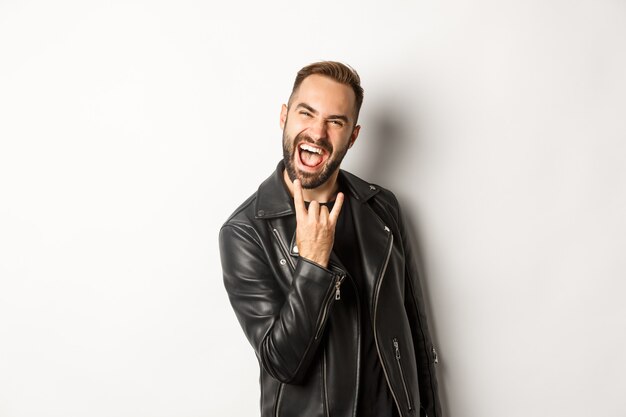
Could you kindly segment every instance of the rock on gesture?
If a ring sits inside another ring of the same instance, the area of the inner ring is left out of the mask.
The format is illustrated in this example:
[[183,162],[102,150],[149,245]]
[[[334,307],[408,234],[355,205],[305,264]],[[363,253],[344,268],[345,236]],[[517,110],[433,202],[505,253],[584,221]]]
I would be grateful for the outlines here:
[[299,255],[327,268],[334,241],[336,223],[339,216],[344,199],[343,193],[338,193],[333,208],[329,213],[328,207],[321,205],[316,201],[311,201],[307,210],[305,204],[300,180],[296,179],[293,184],[297,226],[296,227],[296,241],[299,251]]

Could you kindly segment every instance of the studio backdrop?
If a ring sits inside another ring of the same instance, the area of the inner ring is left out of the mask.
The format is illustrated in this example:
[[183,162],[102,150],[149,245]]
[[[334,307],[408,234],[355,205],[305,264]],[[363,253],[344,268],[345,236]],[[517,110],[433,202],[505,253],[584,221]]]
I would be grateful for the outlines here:
[[1,0],[0,5],[0,417],[155,417],[254,416],[259,414],[258,364],[229,304],[222,280],[216,234],[227,217],[272,171],[282,156],[279,114],[299,67],[323,59],[344,61],[360,73],[365,91],[360,134],[343,167],[368,180],[394,191],[407,214],[419,255],[423,286],[439,358],[438,370],[446,417],[622,417],[626,409],[626,303],[626,117],[626,3],[619,0],[543,1],[285,1],[265,2]]

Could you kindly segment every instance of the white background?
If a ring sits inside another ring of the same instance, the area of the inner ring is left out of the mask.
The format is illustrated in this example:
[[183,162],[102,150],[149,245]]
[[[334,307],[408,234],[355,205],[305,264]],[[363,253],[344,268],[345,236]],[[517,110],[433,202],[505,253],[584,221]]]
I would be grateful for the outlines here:
[[360,137],[343,166],[371,181],[393,189],[408,211],[419,246],[434,336],[439,349],[442,396],[448,417],[623,416],[626,411],[626,306],[623,301],[626,290],[626,4],[623,0],[425,1],[212,2],[208,1],[0,1],[0,416],[127,417],[258,416],[258,371],[255,356],[239,327],[223,289],[217,244],[218,227],[274,168],[281,155],[278,115],[298,69],[314,60],[333,59],[347,62],[360,72],[366,92]]

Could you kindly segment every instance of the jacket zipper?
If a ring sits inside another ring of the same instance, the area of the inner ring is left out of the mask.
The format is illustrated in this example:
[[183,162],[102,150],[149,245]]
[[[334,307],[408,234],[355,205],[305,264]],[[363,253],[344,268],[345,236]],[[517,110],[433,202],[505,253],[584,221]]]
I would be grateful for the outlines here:
[[276,396],[275,407],[275,414],[274,412],[275,417],[279,417],[280,412],[280,408],[282,397],[282,392],[284,387],[284,383],[280,383],[278,391]]
[[[375,290],[373,324],[373,331],[376,348],[380,358],[382,358],[376,328],[376,324],[378,301],[380,290],[392,251],[393,247],[393,235],[388,227],[385,225],[385,230],[389,233],[390,237],[385,261],[378,279],[378,283]],[[391,393],[401,417],[403,414],[395,392],[392,387],[387,370],[383,361],[381,361],[381,366]]]
[[324,346],[322,354],[322,374],[324,402],[323,406],[324,408],[324,417],[330,417],[329,410],[328,396],[327,383],[327,366],[326,353],[326,349]]
[[400,374],[404,391],[406,398],[409,411],[411,411],[413,407],[410,395],[407,386],[406,380],[403,371],[401,361],[401,356],[397,337],[393,339],[393,344],[395,351],[395,355],[396,361]]
[[[359,365],[361,361],[361,333],[360,329],[361,323],[361,309],[360,302],[361,304],[360,296],[356,296],[356,301],[357,309],[356,307],[357,323],[358,323],[357,330],[357,336],[356,373],[356,387],[360,386],[360,377],[361,379],[360,367]],[[358,401],[359,399],[359,389],[357,388],[355,392],[354,404],[352,417],[356,417]],[[353,279],[349,279],[349,280],[353,287],[355,294],[359,294],[359,290],[357,287],[357,285]]]
[[345,278],[345,274],[335,274],[334,277],[335,278],[334,285],[334,291],[330,292],[332,296],[328,297],[323,307],[322,314],[315,337],[316,341],[319,337],[326,321],[332,300],[340,300],[341,295],[340,290],[341,284]]
[[[322,354],[323,370],[322,368],[324,400],[325,410],[324,416],[329,417],[330,415],[330,410],[328,401],[327,364],[327,355],[325,347]],[[358,364],[360,361],[360,332],[358,331],[357,356],[356,360],[357,364],[356,373],[357,373],[356,382],[356,386],[359,387],[360,371]],[[353,416],[351,417],[356,417],[358,398],[359,393],[357,388],[355,392]],[[360,302],[359,297],[356,297],[356,301],[357,307],[356,311],[357,317],[357,322],[360,323]],[[345,276],[354,288],[355,293],[359,293],[356,285],[352,279],[346,276]],[[337,291],[337,282],[335,285]],[[335,297],[337,297],[337,293],[335,293]]]

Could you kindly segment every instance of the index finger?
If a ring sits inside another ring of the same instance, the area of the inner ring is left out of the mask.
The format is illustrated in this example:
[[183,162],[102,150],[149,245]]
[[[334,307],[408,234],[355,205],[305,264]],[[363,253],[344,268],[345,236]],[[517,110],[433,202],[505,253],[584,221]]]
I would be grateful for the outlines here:
[[295,179],[293,182],[294,196],[294,203],[296,212],[296,216],[299,217],[301,213],[306,214],[307,212],[304,201],[302,187],[299,179]]
[[340,192],[340,193],[337,194],[332,210],[330,213],[329,218],[330,219],[332,223],[336,223],[344,201],[344,194]]

